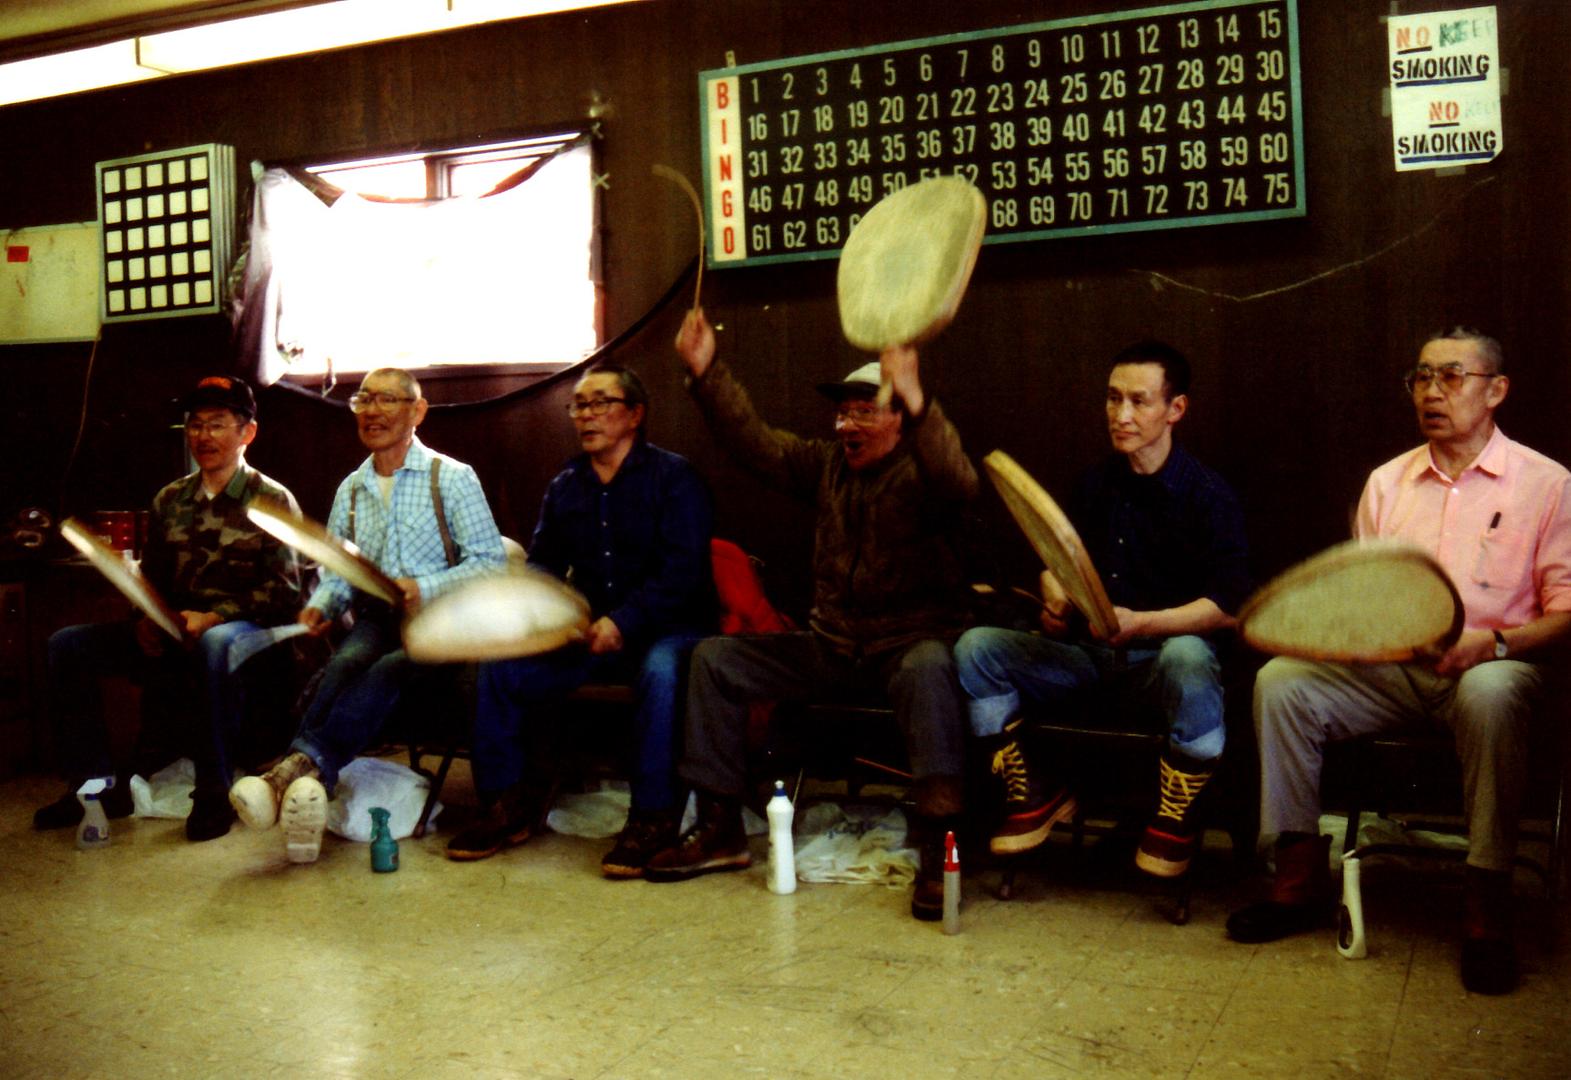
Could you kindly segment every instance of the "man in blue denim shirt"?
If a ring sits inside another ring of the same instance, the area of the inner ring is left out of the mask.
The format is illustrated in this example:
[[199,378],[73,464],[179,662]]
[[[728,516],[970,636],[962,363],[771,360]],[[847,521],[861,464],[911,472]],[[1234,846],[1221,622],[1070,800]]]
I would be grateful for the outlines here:
[[636,759],[630,815],[614,847],[602,860],[602,871],[610,878],[639,878],[650,855],[673,843],[687,790],[676,779],[677,704],[692,646],[715,629],[716,608],[711,563],[712,503],[704,482],[684,458],[649,444],[644,434],[649,398],[636,373],[615,365],[601,364],[578,381],[568,410],[583,449],[549,485],[529,550],[529,563],[571,582],[589,601],[592,621],[585,644],[547,654],[484,664],[480,669],[473,760],[476,788],[490,815],[448,843],[449,858],[478,860],[526,840],[541,811],[525,788],[524,726],[526,709],[562,695],[589,681],[631,682],[637,687]]
[[[430,451],[414,434],[429,409],[418,382],[404,370],[387,368],[369,372],[350,401],[361,442],[372,454],[338,486],[327,531],[352,542],[403,590],[405,614],[465,581],[502,570],[506,561],[500,535],[473,468]],[[344,578],[327,570],[298,619],[315,633],[322,634],[347,610],[354,609],[355,623],[327,666],[287,757],[263,776],[242,778],[230,791],[230,801],[247,825],[263,829],[282,819],[288,858],[311,863],[319,853],[328,799],[337,783],[339,771],[375,738],[418,666],[407,658],[400,641],[400,614],[382,602],[354,591]]]
[[[1022,853],[1042,844],[1054,824],[1072,817],[1077,806],[1069,789],[1048,782],[1040,763],[1029,760],[1019,737],[1021,704],[1056,706],[1084,688],[1113,679],[1124,679],[1160,706],[1168,723],[1168,746],[1159,765],[1159,809],[1137,850],[1136,865],[1155,876],[1175,877],[1187,870],[1197,833],[1190,810],[1222,754],[1225,738],[1220,670],[1212,635],[1229,626],[1250,585],[1240,505],[1226,482],[1173,442],[1172,430],[1188,409],[1189,363],[1179,352],[1161,342],[1145,341],[1124,349],[1112,360],[1106,399],[1107,421],[1114,454],[1083,477],[1068,511],[1107,589],[1120,629],[1106,641],[1066,641],[1068,606],[1043,608],[1045,636],[991,627],[968,630],[955,649],[960,681],[969,696],[972,733],[990,741],[994,768],[1005,788],[1005,820],[989,846],[998,854]],[[1057,591],[1044,579],[1044,593]]]

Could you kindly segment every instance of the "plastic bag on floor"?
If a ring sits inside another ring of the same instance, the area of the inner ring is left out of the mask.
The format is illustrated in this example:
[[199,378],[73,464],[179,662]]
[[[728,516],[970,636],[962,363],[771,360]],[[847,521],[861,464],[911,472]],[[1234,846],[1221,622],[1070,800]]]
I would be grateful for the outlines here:
[[[362,757],[355,759],[341,771],[335,796],[328,804],[326,828],[337,835],[352,841],[369,842],[372,834],[371,807],[383,807],[389,811],[389,828],[394,839],[404,839],[412,834],[429,791],[429,779],[399,763],[383,759]],[[430,820],[434,822],[442,808],[440,801],[433,806]]]
[[[627,784],[617,781],[604,783],[599,791],[559,794],[546,819],[549,828],[558,834],[605,840],[618,835],[625,823],[630,807],[630,794]],[[744,806],[743,811],[744,828],[749,836],[768,833],[767,821]],[[678,831],[685,832],[696,821],[696,797],[690,793]]]
[[917,865],[917,852],[906,845],[907,822],[899,808],[864,805],[841,806],[831,803],[817,803],[807,808],[798,823],[795,856],[797,875],[800,881],[875,884],[904,887],[914,881]]
[[139,775],[133,775],[129,781],[135,817],[184,820],[192,809],[191,793],[194,789],[194,764],[190,759],[181,758],[145,779]]

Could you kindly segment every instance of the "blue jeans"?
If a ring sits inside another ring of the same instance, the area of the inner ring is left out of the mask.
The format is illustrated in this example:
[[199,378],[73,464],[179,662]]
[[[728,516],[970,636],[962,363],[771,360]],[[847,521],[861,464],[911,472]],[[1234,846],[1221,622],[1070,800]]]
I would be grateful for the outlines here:
[[[955,649],[960,684],[971,699],[967,707],[972,731],[977,736],[997,735],[1023,705],[1052,706],[1067,702],[1075,693],[1119,675],[1116,650],[1094,643],[1070,643],[1031,633],[983,626],[964,633]],[[1197,763],[1211,762],[1221,757],[1225,741],[1220,665],[1213,645],[1196,635],[1183,635],[1165,639],[1159,648],[1125,649],[1123,675],[1131,680],[1129,686],[1159,704],[1168,722],[1170,747]]]
[[359,619],[328,662],[290,748],[310,756],[320,771],[320,780],[331,795],[335,790],[340,770],[374,740],[399,701],[407,682],[420,667],[408,658],[401,646],[400,628],[391,618],[366,616]]
[[683,633],[658,639],[648,650],[596,655],[579,646],[540,655],[485,663],[479,669],[472,763],[478,793],[487,802],[521,783],[525,775],[524,720],[526,706],[548,703],[591,681],[633,681],[638,698],[635,720],[636,761],[632,786],[632,807],[639,811],[676,810],[685,791],[679,790],[675,774],[678,735],[677,712],[691,651],[704,635]]
[[[147,656],[137,642],[132,622],[74,625],[54,632],[48,643],[51,707],[64,770],[72,783],[115,773],[108,732],[103,715],[100,679],[115,676],[128,677],[142,685],[144,692],[144,736],[157,704],[183,715],[192,709],[191,697],[200,696],[200,703],[186,724],[176,725],[181,750],[190,754],[196,766],[196,791],[215,794],[227,791],[231,781],[230,751],[244,719],[246,695],[244,670],[230,674],[227,654],[235,639],[260,628],[252,622],[237,620],[219,624],[205,632],[188,652],[168,639],[160,656]],[[135,767],[153,767],[153,762],[138,762]]]

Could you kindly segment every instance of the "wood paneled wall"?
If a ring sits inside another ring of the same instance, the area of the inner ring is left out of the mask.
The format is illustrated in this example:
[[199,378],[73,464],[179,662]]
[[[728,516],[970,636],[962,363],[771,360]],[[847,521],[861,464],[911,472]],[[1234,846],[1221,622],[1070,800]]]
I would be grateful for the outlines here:
[[[1557,0],[1501,0],[1498,6],[1507,83],[1505,151],[1496,162],[1446,175],[1392,171],[1389,121],[1382,116],[1388,0],[1299,0],[1310,215],[1305,220],[1021,244],[985,249],[958,320],[924,355],[924,373],[977,456],[1002,446],[1057,492],[1106,448],[1100,405],[1106,358],[1143,335],[1166,338],[1192,356],[1198,375],[1180,438],[1232,480],[1243,498],[1262,576],[1345,535],[1349,510],[1369,468],[1417,442],[1415,422],[1396,381],[1430,328],[1473,323],[1503,339],[1514,384],[1501,418],[1509,433],[1564,461],[1571,458],[1567,240],[1571,129],[1562,66],[1571,35],[1571,5]],[[612,335],[641,316],[684,270],[696,241],[686,204],[648,168],[659,161],[698,174],[697,70],[722,65],[727,49],[746,62],[1149,4],[1111,0],[867,0],[853,5],[831,0],[651,0],[645,3],[520,21],[0,109],[0,226],[91,219],[93,161],[208,140],[234,144],[240,163],[461,140],[585,118],[593,101],[604,101],[606,327]],[[77,510],[140,504],[179,467],[168,402],[199,374],[228,364],[225,322],[189,318],[110,328],[94,358],[84,440],[67,485],[62,476],[77,424],[89,356],[86,346],[5,347],[0,449],[7,463],[0,513],[31,502]],[[810,387],[863,361],[839,335],[832,262],[706,274],[706,305],[734,362],[768,418],[801,432],[829,432],[829,412]],[[771,583],[799,602],[809,545],[808,512],[758,489],[717,453],[686,398],[669,344],[681,315],[679,301],[624,351],[653,390],[652,437],[694,459],[716,487],[721,530],[771,562]],[[574,447],[562,409],[570,380],[557,379],[504,402],[433,411],[426,440],[478,466],[505,531],[527,539],[545,483]],[[294,488],[308,512],[325,517],[335,484],[360,458],[347,412],[287,390],[266,391],[253,462]],[[1031,555],[990,493],[978,509],[1009,574],[1028,579]],[[465,400],[512,388],[507,381],[432,380],[435,401]],[[1470,6],[1439,0],[1401,10]]]

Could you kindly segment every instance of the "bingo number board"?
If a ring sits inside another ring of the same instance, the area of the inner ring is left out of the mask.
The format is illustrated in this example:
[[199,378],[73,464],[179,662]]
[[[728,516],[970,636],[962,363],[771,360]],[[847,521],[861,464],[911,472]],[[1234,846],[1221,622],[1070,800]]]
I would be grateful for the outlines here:
[[709,264],[720,267],[835,257],[859,219],[885,195],[925,178],[956,173],[972,181],[988,200],[987,243],[1297,217],[1306,214],[1296,0],[1201,0],[700,72]]

